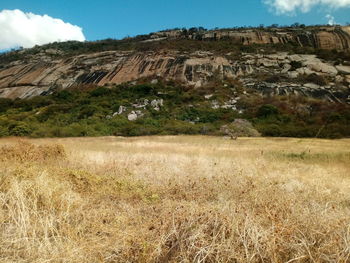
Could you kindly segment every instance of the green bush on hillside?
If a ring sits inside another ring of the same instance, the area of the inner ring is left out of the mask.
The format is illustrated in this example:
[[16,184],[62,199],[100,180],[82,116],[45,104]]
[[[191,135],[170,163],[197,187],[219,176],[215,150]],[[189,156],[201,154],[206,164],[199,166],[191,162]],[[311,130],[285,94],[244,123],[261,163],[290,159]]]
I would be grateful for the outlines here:
[[[243,118],[251,121],[256,129],[264,136],[310,137],[335,138],[350,136],[350,106],[344,104],[330,103],[318,100],[298,97],[260,97],[253,94],[243,95],[236,106],[244,112],[240,113],[231,109],[213,109],[210,101],[206,100],[201,90],[188,89],[173,83],[169,84],[159,83],[155,85],[146,83],[138,85],[121,85],[108,88],[97,88],[80,86],[78,90],[64,90],[45,97],[37,97],[30,99],[0,99],[0,136],[62,137],[79,136],[105,136],[109,135],[132,136],[164,134],[197,134],[218,135],[222,126]],[[231,96],[231,91],[220,87],[210,89],[214,94],[213,98],[222,104]],[[164,99],[164,105],[157,110],[149,104],[143,109],[135,109],[134,103],[143,103],[146,98],[150,102],[154,99]],[[127,117],[132,110],[142,110],[143,116],[134,121],[129,121]],[[126,107],[126,111],[119,115],[113,113],[118,112],[120,106]]]

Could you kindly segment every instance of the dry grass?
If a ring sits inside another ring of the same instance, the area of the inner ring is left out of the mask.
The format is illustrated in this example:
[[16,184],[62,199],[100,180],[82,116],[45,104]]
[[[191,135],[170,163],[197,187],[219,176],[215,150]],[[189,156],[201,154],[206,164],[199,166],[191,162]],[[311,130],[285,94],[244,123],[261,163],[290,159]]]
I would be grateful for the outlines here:
[[338,262],[350,262],[350,140],[272,139],[249,139],[241,138],[236,141],[229,141],[218,138],[195,136],[172,137],[114,138],[43,139],[18,142],[14,139],[1,139],[0,145],[0,262]]

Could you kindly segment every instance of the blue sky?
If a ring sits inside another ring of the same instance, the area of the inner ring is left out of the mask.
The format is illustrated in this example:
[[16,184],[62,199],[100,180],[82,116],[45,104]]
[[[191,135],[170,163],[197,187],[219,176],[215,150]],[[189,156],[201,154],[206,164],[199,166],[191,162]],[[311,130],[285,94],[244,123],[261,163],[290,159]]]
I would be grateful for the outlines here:
[[102,0],[98,1],[78,0],[0,0],[0,11],[6,9],[18,9],[40,15],[46,14],[50,16],[81,27],[87,40],[92,40],[108,38],[122,38],[128,35],[132,36],[156,31],[168,28],[181,27],[202,26],[207,28],[240,26],[249,25],[255,26],[260,24],[269,25],[275,23],[282,25],[287,25],[296,22],[308,24],[324,24],[328,21],[325,15],[332,15],[337,23],[345,24],[350,21],[350,5],[336,9],[332,9],[328,6],[317,5],[313,7],[307,13],[299,12],[278,15],[266,4],[261,0],[150,0],[146,1],[140,0]]

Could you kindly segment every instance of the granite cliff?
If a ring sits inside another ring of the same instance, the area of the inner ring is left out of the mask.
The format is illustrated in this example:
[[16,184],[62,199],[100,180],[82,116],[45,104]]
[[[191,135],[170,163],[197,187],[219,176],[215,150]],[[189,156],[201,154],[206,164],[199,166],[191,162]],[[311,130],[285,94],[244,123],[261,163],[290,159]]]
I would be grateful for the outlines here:
[[[350,62],[345,58],[341,57],[336,60],[327,60],[319,58],[314,54],[293,54],[288,50],[287,46],[311,47],[316,50],[321,49],[343,50],[348,51],[350,46],[350,27],[314,27],[310,29],[287,29],[279,28],[267,30],[254,29],[236,30],[214,30],[210,31],[192,30],[173,30],[154,33],[144,36],[140,39],[136,37],[133,41],[145,43],[167,43],[181,39],[201,42],[212,41],[218,42],[228,40],[231,45],[250,46],[259,47],[253,52],[240,52],[192,51],[170,49],[148,50],[111,50],[70,55],[59,49],[45,46],[35,48],[40,51],[34,53],[27,50],[17,51],[17,58],[10,61],[3,59],[12,54],[7,54],[0,57],[0,97],[11,98],[25,98],[41,95],[49,94],[58,89],[73,88],[78,85],[85,84],[93,84],[99,86],[106,86],[135,81],[144,78],[155,79],[159,78],[178,81],[194,88],[199,88],[206,85],[215,79],[238,79],[245,88],[255,90],[264,94],[286,95],[291,94],[297,94],[325,99],[329,101],[345,102],[349,101],[350,91]],[[318,76],[324,80],[320,82],[307,80],[309,75]],[[276,44],[280,45],[278,51],[265,49]],[[286,52],[281,51],[281,46],[286,45]]]
[[286,44],[291,43],[303,47],[311,47],[325,49],[350,49],[350,26],[337,27],[329,26],[319,26],[321,27],[295,28],[281,28],[259,29],[213,30],[209,31],[193,30],[188,31],[184,34],[183,30],[168,31],[158,32],[151,35],[152,39],[171,38],[184,38],[202,40],[216,40],[231,39],[244,45],[259,44]]

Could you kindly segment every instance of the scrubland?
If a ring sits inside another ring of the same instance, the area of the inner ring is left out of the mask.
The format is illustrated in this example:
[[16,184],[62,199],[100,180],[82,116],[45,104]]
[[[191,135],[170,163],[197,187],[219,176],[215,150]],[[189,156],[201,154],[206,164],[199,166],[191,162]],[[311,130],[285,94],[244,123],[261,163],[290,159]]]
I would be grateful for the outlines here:
[[131,138],[113,137],[49,139],[20,139],[5,138],[0,140],[0,262],[340,262],[350,262],[350,140],[285,139],[281,138],[240,138],[236,141],[216,137],[194,136],[164,136]]

